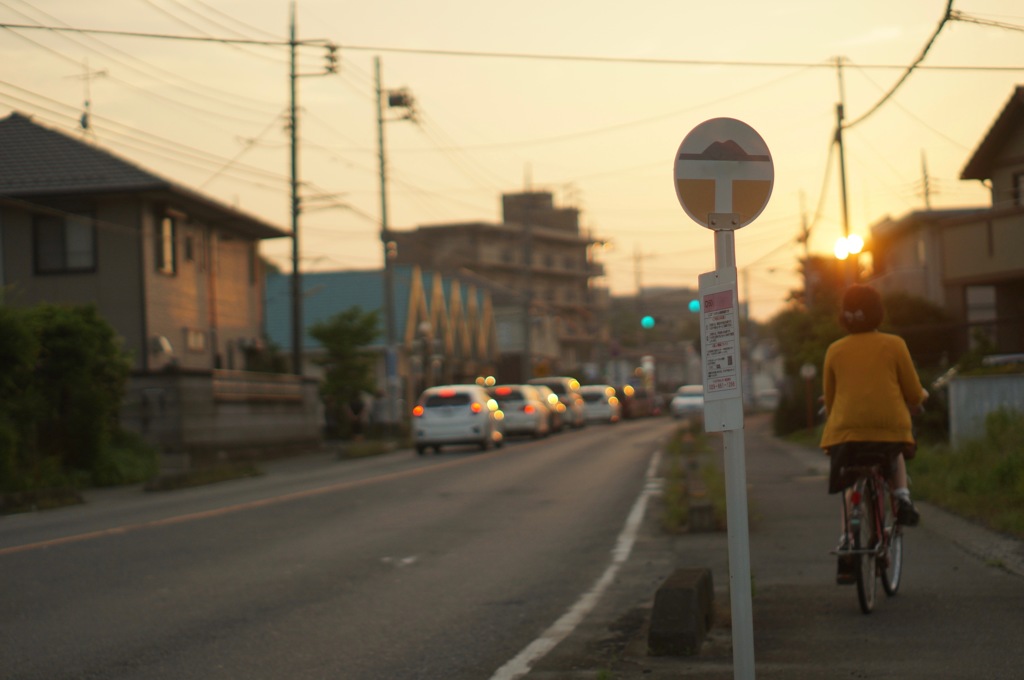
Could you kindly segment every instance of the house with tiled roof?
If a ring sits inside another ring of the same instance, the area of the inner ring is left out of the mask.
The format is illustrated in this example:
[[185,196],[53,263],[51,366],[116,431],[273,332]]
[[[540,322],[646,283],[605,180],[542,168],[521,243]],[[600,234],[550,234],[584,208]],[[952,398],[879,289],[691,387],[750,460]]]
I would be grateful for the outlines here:
[[898,218],[887,217],[871,227],[874,277],[871,282],[885,292],[902,291],[923,297],[947,310],[954,320],[951,330],[959,354],[984,335],[998,353],[1024,353],[1024,86],[1018,86],[966,164],[960,179],[981,181],[991,192],[991,205],[956,209],[914,211]]
[[[138,429],[169,454],[190,454],[272,442],[317,440],[315,388],[292,376],[254,377],[246,371],[248,354],[261,344],[264,324],[263,296],[265,276],[258,246],[262,240],[289,236],[283,229],[156,174],[97,145],[49,127],[17,112],[0,121],[0,280],[4,304],[23,308],[42,303],[93,304],[116,331],[133,360],[133,371],[123,414],[125,423]],[[263,433],[260,424],[274,427]]]

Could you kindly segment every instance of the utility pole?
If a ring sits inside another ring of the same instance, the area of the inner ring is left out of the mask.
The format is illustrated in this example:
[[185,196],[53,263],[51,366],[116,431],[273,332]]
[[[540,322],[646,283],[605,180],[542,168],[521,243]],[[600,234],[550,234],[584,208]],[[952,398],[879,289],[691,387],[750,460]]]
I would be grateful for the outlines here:
[[921,150],[922,177],[924,202],[927,210],[931,210],[931,191],[930,180],[927,167],[925,150]]
[[386,346],[385,351],[385,365],[389,426],[393,426],[397,421],[397,408],[396,399],[397,385],[395,341],[393,287],[393,270],[391,240],[389,230],[387,193],[386,174],[387,176],[384,136],[384,110],[380,57],[374,57],[377,112],[379,175],[381,210],[381,229],[380,236],[383,248],[384,316]]
[[[523,266],[524,276],[523,299],[523,320],[522,324],[523,342],[523,351],[521,367],[523,383],[533,377],[532,349],[532,326],[533,274],[532,270],[533,256],[533,231],[531,215],[531,208],[528,197],[524,202],[522,218],[524,234],[523,245]],[[526,191],[530,191],[528,183]]]
[[[841,191],[841,202],[843,235],[844,239],[848,239],[850,235],[847,196],[847,185],[845,159],[842,133],[844,117],[844,102],[845,98],[842,69],[842,57],[836,57],[839,92],[839,102],[836,108],[837,114],[836,143],[838,144],[839,156]],[[848,286],[851,282],[851,271],[848,257],[843,263],[844,277],[844,284]]]
[[[382,87],[380,58],[375,56],[375,84],[377,108],[378,150],[381,209],[381,228],[380,237],[383,245],[384,261],[383,277],[384,283],[385,334],[386,338],[385,367],[387,381],[389,422],[392,427],[398,422],[397,396],[398,390],[397,361],[394,304],[394,284],[393,261],[397,254],[396,246],[391,237],[388,216],[387,185],[387,167],[385,151],[384,128],[385,92]],[[387,92],[387,108],[402,108],[407,111],[401,119],[415,122],[416,118],[413,98],[405,89]]]
[[810,261],[809,238],[810,234],[804,202],[804,195],[801,191],[801,238],[804,248],[804,283],[805,287],[804,291],[805,301],[808,310],[812,309],[813,303],[813,282],[812,284],[813,274],[810,270]]
[[297,48],[300,44],[297,37],[295,0],[290,3],[290,33],[288,42],[290,57],[289,77],[290,97],[289,127],[290,133],[290,194],[292,241],[292,267],[291,288],[292,326],[291,330],[292,350],[292,368],[295,375],[303,375],[303,300],[301,276],[299,221],[301,210],[301,200],[299,194],[298,121],[297,83],[300,76],[321,76],[337,73],[337,46],[328,41],[320,41],[327,50],[327,63],[322,71],[299,74],[297,70]]
[[302,376],[303,372],[302,358],[303,324],[302,295],[300,265],[299,219],[300,211],[298,168],[297,66],[297,52],[295,4],[294,0],[290,3],[290,37],[289,41],[290,59],[290,113],[289,122],[290,134],[291,198],[292,256],[292,278],[291,282],[292,310],[292,362],[293,374]]

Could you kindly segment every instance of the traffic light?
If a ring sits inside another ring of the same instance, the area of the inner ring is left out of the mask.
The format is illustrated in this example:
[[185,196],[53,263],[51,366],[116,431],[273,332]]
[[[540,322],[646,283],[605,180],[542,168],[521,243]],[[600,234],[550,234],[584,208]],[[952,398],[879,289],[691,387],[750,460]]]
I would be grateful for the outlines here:
[[691,299],[688,304],[688,310],[692,313],[700,313],[700,301],[697,299]]
[[644,315],[641,319],[640,323],[642,328],[647,329],[651,329],[655,327],[656,323],[655,317],[648,315]]

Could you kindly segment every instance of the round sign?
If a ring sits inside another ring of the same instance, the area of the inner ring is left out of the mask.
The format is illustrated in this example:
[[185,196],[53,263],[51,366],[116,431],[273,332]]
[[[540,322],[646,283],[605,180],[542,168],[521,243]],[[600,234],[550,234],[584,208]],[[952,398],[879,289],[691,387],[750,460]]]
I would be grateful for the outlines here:
[[800,375],[805,380],[809,381],[815,378],[817,373],[817,370],[815,365],[811,363],[806,363],[801,366],[800,371]]
[[746,123],[732,118],[716,118],[701,123],[686,136],[678,149],[674,163],[674,182],[678,199],[687,214],[701,225],[717,231],[738,229],[753,221],[766,206],[772,192],[774,180],[774,166],[768,147],[758,133]]

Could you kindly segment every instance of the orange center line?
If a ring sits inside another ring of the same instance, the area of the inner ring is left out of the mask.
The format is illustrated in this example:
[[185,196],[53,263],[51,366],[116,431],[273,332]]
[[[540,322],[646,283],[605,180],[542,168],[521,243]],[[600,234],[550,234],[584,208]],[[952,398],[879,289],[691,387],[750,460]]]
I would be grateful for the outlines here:
[[364,479],[341,482],[321,487],[261,499],[214,509],[121,526],[4,548],[0,548],[0,557],[12,554],[54,547],[143,530],[186,523],[289,502],[298,500],[419,475],[480,461],[501,454],[503,451],[495,451],[488,454],[450,461],[425,467],[385,474]]

